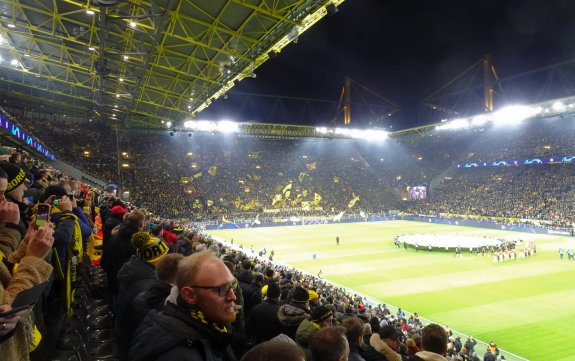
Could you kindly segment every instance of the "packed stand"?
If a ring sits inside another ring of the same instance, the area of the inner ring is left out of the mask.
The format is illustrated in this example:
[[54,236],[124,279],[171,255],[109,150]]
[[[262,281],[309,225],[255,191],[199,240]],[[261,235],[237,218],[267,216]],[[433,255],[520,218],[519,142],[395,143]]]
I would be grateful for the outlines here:
[[37,114],[33,116],[26,116],[17,110],[9,112],[0,107],[1,114],[24,128],[28,133],[41,140],[48,149],[60,159],[94,177],[103,181],[117,182],[118,169],[116,137],[112,128],[107,125],[89,120],[85,121],[58,121],[47,115],[41,116]]

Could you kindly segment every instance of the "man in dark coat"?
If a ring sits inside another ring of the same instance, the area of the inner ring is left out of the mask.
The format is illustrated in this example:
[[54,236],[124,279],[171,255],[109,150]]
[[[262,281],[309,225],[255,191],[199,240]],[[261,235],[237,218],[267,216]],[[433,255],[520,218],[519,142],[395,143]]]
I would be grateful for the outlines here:
[[135,210],[126,216],[126,220],[116,228],[107,242],[103,245],[103,249],[100,266],[106,271],[108,283],[110,289],[115,296],[118,293],[119,285],[117,277],[118,272],[123,265],[136,253],[136,249],[132,246],[131,241],[132,235],[143,229],[146,215],[139,210]]
[[248,316],[251,311],[254,307],[262,302],[262,297],[263,277],[260,273],[253,276],[251,284],[244,288],[242,288],[244,301],[244,314]]
[[170,294],[172,287],[175,283],[178,264],[184,256],[177,253],[171,253],[162,257],[155,265],[156,282],[151,285],[148,289],[138,295],[133,302],[133,314],[138,326],[152,308],[160,312],[165,306],[166,300]]
[[299,286],[294,289],[292,298],[289,304],[281,305],[278,311],[278,316],[279,320],[282,325],[282,332],[295,341],[295,335],[299,326],[304,319],[308,319],[310,315],[309,304],[309,291],[301,286]]
[[119,288],[117,310],[116,314],[117,320],[115,330],[120,352],[120,358],[127,360],[127,356],[134,333],[139,324],[139,320],[135,317],[133,310],[133,301],[138,295],[151,287],[157,282],[155,272],[155,263],[161,259],[168,251],[168,245],[160,239],[151,237],[147,232],[137,232],[132,237],[132,244],[136,249],[136,254],[131,257],[121,268],[118,273]]
[[[130,211],[124,207],[122,203],[117,203],[119,204],[113,206],[110,210],[110,214],[105,218],[107,219],[102,219],[103,223],[102,231],[103,235],[103,245],[105,245],[111,236],[112,231],[115,227],[123,222],[124,215]],[[115,202],[120,202],[119,200]]]
[[278,318],[279,303],[280,289],[276,282],[268,285],[267,294],[265,301],[255,306],[251,311],[246,322],[246,331],[250,337],[254,337],[257,344],[267,341],[280,334],[282,330],[282,326]]
[[230,346],[230,323],[235,320],[236,314],[234,287],[235,279],[223,262],[208,251],[203,251],[184,258],[180,262],[176,278],[176,283],[179,291],[177,304],[168,303],[165,309],[158,313],[152,310],[137,330],[130,352],[130,361],[169,361],[173,360],[186,361],[208,360],[215,361],[236,361],[237,359]]

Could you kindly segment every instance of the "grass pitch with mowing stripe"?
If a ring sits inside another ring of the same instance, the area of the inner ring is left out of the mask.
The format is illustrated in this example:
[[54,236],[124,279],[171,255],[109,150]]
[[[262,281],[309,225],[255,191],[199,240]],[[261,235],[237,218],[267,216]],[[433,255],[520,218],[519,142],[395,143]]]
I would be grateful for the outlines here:
[[[486,342],[495,341],[500,348],[530,360],[575,360],[575,261],[559,260],[558,248],[575,248],[575,238],[532,234],[404,221],[356,223],[209,231],[210,233],[241,244],[248,250],[253,245],[255,252],[264,247],[275,252],[275,260],[315,274],[322,270],[324,278],[371,297],[419,314],[421,316]],[[537,246],[537,256],[498,264],[492,262],[492,256],[469,255],[463,248],[463,258],[455,258],[452,252],[397,249],[393,244],[393,236],[409,233],[476,235],[513,239],[534,240]],[[476,351],[482,359],[485,349],[478,345]],[[340,245],[336,246],[336,236],[340,237]]]

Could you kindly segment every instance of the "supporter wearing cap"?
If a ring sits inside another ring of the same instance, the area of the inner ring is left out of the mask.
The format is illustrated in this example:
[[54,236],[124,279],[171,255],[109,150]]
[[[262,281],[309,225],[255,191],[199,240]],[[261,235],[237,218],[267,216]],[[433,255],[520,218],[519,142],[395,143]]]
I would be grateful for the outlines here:
[[14,164],[6,162],[0,162],[0,167],[7,173],[7,185],[3,195],[5,199],[18,205],[20,213],[20,220],[19,224],[23,227],[23,231],[27,228],[28,224],[26,213],[29,206],[24,201],[24,192],[27,190],[28,182],[26,171],[18,166]]
[[399,353],[401,344],[400,340],[404,336],[401,332],[391,325],[386,325],[381,327],[378,332],[373,334],[370,339],[370,346],[363,349],[362,357],[368,360],[395,361],[407,360],[407,357]]
[[138,323],[132,308],[133,301],[137,295],[151,288],[156,282],[155,263],[168,253],[168,245],[159,238],[151,237],[149,233],[140,231],[133,234],[131,242],[136,252],[120,269],[118,273],[119,290],[118,293],[118,304],[116,312],[117,317],[116,330],[115,329],[119,348],[127,355],[132,338]]
[[290,303],[281,306],[278,312],[278,317],[283,327],[282,332],[294,340],[296,332],[300,324],[304,319],[308,319],[310,315],[310,311],[308,306],[309,298],[309,294],[308,290],[300,286],[298,286],[293,289],[292,297]]
[[319,305],[319,294],[314,290],[309,290],[309,301],[310,309]]
[[308,349],[311,342],[311,339],[315,332],[321,328],[332,326],[333,316],[333,312],[325,306],[316,306],[311,312],[310,319],[304,319],[300,324],[295,335],[295,340],[299,346],[303,348],[307,355],[311,356],[311,351]]
[[279,320],[278,317],[280,290],[278,283],[271,283],[266,286],[266,299],[261,303],[254,307],[249,314],[246,323],[246,332],[251,336],[255,337],[256,344],[258,343],[269,340],[278,335],[282,332],[282,325]]
[[118,225],[123,222],[124,214],[128,213],[128,210],[120,200],[111,200],[110,212],[104,218],[104,214],[102,214],[103,218],[102,217],[103,227],[102,229],[103,233],[103,245],[105,245],[108,240],[111,236],[112,230]]

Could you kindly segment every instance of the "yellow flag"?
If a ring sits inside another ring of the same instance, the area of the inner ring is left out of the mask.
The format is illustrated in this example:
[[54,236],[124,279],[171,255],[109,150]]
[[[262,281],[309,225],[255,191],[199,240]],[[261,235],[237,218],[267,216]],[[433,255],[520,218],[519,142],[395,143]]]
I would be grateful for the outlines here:
[[333,176],[333,182],[335,183],[339,183],[339,177],[335,176]]
[[276,194],[272,200],[272,206],[274,206],[282,200],[282,195],[280,194]]
[[353,196],[354,197],[348,204],[348,208],[352,208],[356,203],[358,200],[359,202],[360,196],[358,195],[357,197],[354,193]]
[[316,169],[317,162],[312,162],[314,163],[308,163],[306,164],[306,168],[310,171],[312,171]]
[[292,185],[294,184],[290,183],[288,184],[283,188],[282,193],[284,193],[284,196],[286,192],[291,191],[292,187]]
[[307,174],[308,173],[302,172],[301,171],[298,177],[298,179],[301,183],[302,182]]
[[322,197],[317,193],[315,193],[314,196],[314,202],[316,206],[317,206],[322,199]]
[[215,176],[217,172],[218,167],[216,166],[211,166],[208,170],[208,174],[212,175],[210,176]]
[[199,172],[193,175],[193,177],[194,179],[202,177],[203,173],[201,172]]

